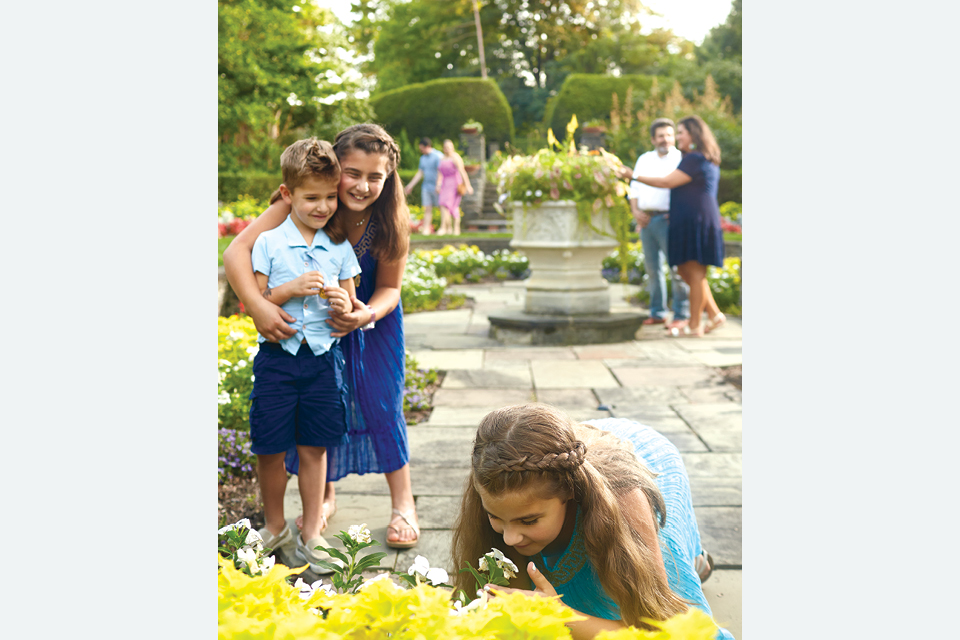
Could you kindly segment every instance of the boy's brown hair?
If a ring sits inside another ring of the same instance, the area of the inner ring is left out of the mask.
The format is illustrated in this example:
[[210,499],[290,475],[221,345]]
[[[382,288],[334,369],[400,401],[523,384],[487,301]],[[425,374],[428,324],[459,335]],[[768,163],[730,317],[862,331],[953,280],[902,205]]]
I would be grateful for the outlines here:
[[314,177],[326,180],[339,181],[340,177],[340,165],[332,146],[329,142],[323,141],[311,136],[311,138],[299,140],[286,148],[280,157],[283,183],[292,194],[296,187],[300,186],[307,177]]
[[[328,142],[313,137],[297,141],[286,148],[281,155],[281,167],[283,184],[292,195],[296,188],[302,185],[306,178],[312,177],[333,182],[339,184],[341,173],[339,162],[332,145]],[[327,236],[336,244],[344,241],[347,235],[344,219],[334,214],[323,229]],[[270,201],[271,204],[281,197],[279,189],[272,194]]]

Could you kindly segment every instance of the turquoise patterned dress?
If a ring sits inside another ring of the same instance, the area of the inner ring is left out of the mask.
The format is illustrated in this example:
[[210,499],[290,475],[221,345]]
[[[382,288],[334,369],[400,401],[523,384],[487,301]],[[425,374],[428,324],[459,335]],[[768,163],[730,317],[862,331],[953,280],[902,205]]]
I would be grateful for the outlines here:
[[[679,452],[671,442],[650,427],[625,419],[609,418],[585,422],[633,444],[637,457],[648,468],[658,474],[655,480],[663,496],[666,506],[666,524],[659,532],[660,547],[670,587],[681,598],[711,615],[698,575],[694,567],[694,559],[701,554],[700,538],[694,513],[688,478]],[[582,528],[581,515],[578,507],[573,535],[567,548],[556,556],[546,556],[539,554],[532,559],[557,591],[566,605],[585,614],[606,619],[620,619],[619,607],[603,591],[594,568],[588,560]],[[720,627],[716,638],[733,640],[733,635]]]

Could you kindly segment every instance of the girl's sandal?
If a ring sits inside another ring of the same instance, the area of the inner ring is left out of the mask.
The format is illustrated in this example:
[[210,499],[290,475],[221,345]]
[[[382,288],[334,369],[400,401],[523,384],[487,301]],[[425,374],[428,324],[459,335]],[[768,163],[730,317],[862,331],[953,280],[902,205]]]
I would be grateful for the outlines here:
[[701,554],[695,558],[694,565],[700,579],[701,583],[705,582],[711,575],[715,565],[712,556],[704,549]]
[[[385,541],[387,547],[397,549],[408,549],[417,545],[419,541],[420,530],[417,526],[413,524],[411,520],[416,511],[401,512],[398,508],[393,508],[391,513],[403,519],[409,527],[415,532],[416,536],[413,540],[403,541],[390,541],[388,537]],[[399,535],[401,530],[392,524],[388,524],[387,530],[393,530]]]
[[705,329],[705,333],[709,333],[714,330],[720,327],[726,323],[726,319],[725,315],[720,311],[714,318],[709,321]]

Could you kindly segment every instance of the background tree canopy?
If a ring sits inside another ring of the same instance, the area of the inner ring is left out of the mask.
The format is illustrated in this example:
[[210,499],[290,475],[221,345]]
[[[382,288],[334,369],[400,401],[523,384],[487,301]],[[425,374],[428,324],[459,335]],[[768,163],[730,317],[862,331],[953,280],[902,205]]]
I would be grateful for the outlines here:
[[305,0],[218,0],[218,119],[219,171],[277,170],[281,151],[298,138],[315,135],[331,140],[340,129],[352,123],[371,119],[373,115],[366,102],[355,97],[358,85],[345,79],[348,68],[343,52],[351,46],[332,12]]
[[[385,121],[390,114],[377,117],[368,98],[443,78],[479,78],[481,74],[473,0],[353,0],[353,22],[345,28],[330,11],[305,0],[219,0],[219,170],[277,172],[280,151],[293,140],[312,134],[331,140],[342,127],[364,120]],[[637,0],[479,0],[479,11],[487,71],[508,102],[516,134],[528,147],[543,138],[554,114],[571,110],[560,103],[577,99],[561,91],[568,78],[584,74],[609,79],[643,77],[657,79],[661,98],[672,95],[670,104],[703,108],[722,141],[725,166],[739,166],[742,70],[742,0],[733,0],[726,22],[714,28],[699,47],[668,30],[646,30],[650,12]],[[645,124],[639,121],[651,106],[646,88],[638,87],[629,106],[622,90],[610,108],[590,115],[606,122],[611,141],[627,155],[646,145],[646,139],[630,143],[631,136],[644,135]],[[445,104],[427,101],[419,118],[442,117]],[[709,93],[709,110],[702,98]]]

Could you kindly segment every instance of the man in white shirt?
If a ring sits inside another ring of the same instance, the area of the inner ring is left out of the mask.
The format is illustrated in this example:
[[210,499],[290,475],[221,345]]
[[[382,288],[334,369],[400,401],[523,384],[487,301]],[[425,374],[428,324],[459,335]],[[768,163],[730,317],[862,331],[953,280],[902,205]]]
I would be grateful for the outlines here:
[[[630,208],[639,228],[650,294],[650,317],[643,321],[644,325],[663,324],[667,299],[666,281],[661,262],[667,262],[670,189],[652,187],[631,180],[629,196]],[[661,177],[668,175],[676,169],[683,154],[675,147],[674,124],[672,120],[660,117],[650,125],[651,141],[655,149],[640,156],[633,171],[634,175]],[[689,321],[689,289],[675,269],[671,269],[672,280],[673,318],[667,330],[679,329]]]

